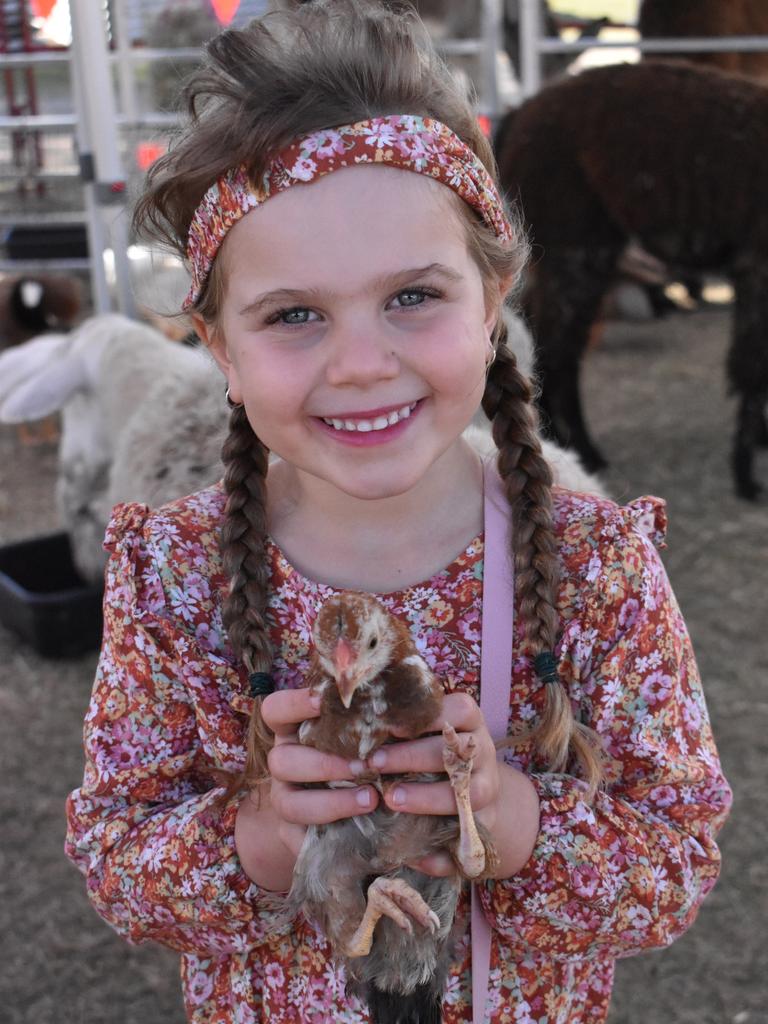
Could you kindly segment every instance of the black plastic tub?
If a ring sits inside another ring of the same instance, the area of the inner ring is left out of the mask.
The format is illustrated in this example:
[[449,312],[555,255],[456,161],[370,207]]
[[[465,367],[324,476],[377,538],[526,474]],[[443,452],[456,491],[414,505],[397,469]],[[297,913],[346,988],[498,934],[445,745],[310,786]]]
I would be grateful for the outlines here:
[[102,587],[85,582],[75,570],[67,533],[58,533],[0,547],[0,622],[45,657],[72,657],[97,649],[100,645],[102,629]]

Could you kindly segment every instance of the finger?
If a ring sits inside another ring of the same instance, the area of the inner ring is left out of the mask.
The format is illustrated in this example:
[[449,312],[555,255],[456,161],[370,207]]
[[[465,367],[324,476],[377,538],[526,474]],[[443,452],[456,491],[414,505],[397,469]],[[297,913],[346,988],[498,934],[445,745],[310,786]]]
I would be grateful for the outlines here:
[[353,761],[285,740],[283,744],[273,747],[268,754],[268,766],[271,777],[289,783],[322,783],[330,781],[352,780],[366,769],[363,761]]
[[[460,692],[446,695],[443,700],[440,714],[423,730],[424,734],[429,733],[441,733],[444,724],[449,723],[458,731],[472,731],[485,725],[483,715],[476,701],[468,694]],[[397,726],[391,729],[393,735],[398,735]]]
[[325,788],[307,789],[274,780],[271,793],[272,802],[278,815],[288,823],[300,825],[325,824],[369,812],[378,804],[378,794],[372,786],[365,786],[334,789]]
[[431,736],[409,741],[389,743],[379,749],[367,759],[369,766],[385,774],[390,773],[444,772],[442,751],[444,747],[442,736]]
[[[384,791],[384,801],[390,809],[414,814],[453,815],[457,814],[457,809],[454,791],[448,782],[419,783],[398,783]],[[494,797],[492,781],[483,776],[473,774],[470,789],[470,802],[473,810],[479,810],[489,805]]]
[[282,690],[274,692],[263,699],[261,709],[262,717],[266,725],[279,737],[293,735],[301,721],[319,716],[319,698],[308,687],[292,690]]
[[[422,772],[434,772],[441,773],[445,772],[443,756],[445,745],[443,737],[439,735],[413,740],[386,744],[367,758],[367,762],[370,766],[383,774],[404,774]],[[477,772],[496,759],[496,748],[485,728],[471,733],[475,736],[476,746],[473,758],[473,771]]]

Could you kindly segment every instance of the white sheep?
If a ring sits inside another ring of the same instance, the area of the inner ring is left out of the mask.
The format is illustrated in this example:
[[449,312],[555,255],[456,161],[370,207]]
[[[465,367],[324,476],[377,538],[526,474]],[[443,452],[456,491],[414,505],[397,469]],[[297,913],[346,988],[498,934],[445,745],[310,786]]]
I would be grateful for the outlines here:
[[70,535],[76,567],[86,579],[97,580],[102,576],[104,560],[101,543],[112,506],[121,501],[140,501],[154,507],[210,484],[219,476],[220,451],[226,429],[227,414],[221,375],[207,352],[174,343],[152,328],[114,313],[92,317],[70,334],[42,336],[0,354],[0,421],[7,423],[33,421],[60,409],[61,431],[56,499],[61,521]]
[[[104,559],[101,543],[112,506],[121,501],[141,501],[153,508],[211,484],[221,477],[220,451],[227,429],[228,412],[224,398],[224,381],[208,352],[171,342],[153,328],[112,313],[92,317],[69,334],[50,334],[30,341],[0,354],[0,423],[30,422],[60,409],[62,418],[56,498],[61,522],[70,535],[75,564],[85,579],[98,580],[102,575]],[[604,494],[600,481],[584,472],[575,455],[544,441],[545,452],[559,483],[573,489]],[[520,319],[509,313],[510,341],[525,372],[532,370],[533,352],[530,336]],[[484,455],[495,449],[483,417],[467,429],[466,437]]]

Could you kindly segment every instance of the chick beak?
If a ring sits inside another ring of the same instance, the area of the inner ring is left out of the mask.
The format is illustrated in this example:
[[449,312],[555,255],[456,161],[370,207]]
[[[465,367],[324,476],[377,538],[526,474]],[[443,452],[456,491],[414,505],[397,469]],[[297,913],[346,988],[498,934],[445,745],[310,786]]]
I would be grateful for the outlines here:
[[357,674],[351,670],[355,662],[355,654],[353,648],[344,637],[340,637],[335,644],[331,657],[335,670],[336,683],[340,698],[344,707],[349,709],[357,684]]

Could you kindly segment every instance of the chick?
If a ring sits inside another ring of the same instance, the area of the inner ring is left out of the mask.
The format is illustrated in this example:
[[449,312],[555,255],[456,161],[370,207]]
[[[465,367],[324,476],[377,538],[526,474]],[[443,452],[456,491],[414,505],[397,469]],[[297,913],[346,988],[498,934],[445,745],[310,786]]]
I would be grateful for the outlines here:
[[[478,878],[493,871],[498,860],[486,832],[475,821],[468,798],[475,743],[473,737],[444,726],[444,766],[456,796],[458,817],[418,816],[390,811],[382,802],[372,813],[309,829],[297,862],[291,892],[292,905],[320,923],[336,954],[345,963],[349,992],[367,1001],[374,1024],[440,1024],[442,996],[451,957],[455,913],[463,878]],[[330,600],[322,608],[313,627],[314,653],[308,684],[322,697],[319,717],[304,722],[299,729],[299,741],[345,758],[364,760],[389,740],[417,738],[440,716],[443,694],[440,683],[417,652],[407,627],[370,595],[346,593]],[[433,878],[406,865],[447,848],[457,868],[451,877]],[[371,773],[366,777],[383,792],[402,778]],[[437,775],[408,776],[408,781],[439,779]]]

